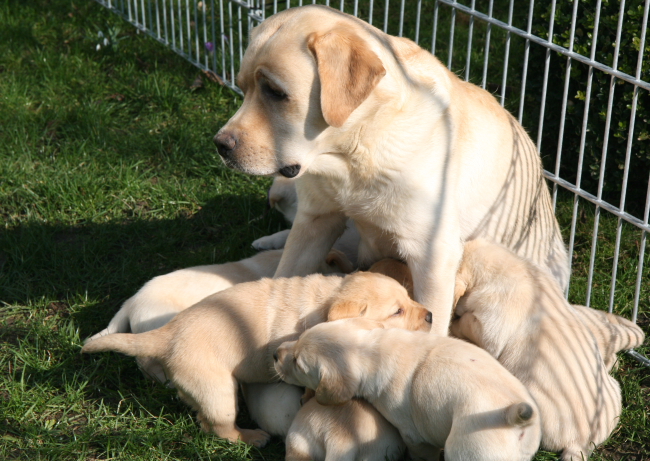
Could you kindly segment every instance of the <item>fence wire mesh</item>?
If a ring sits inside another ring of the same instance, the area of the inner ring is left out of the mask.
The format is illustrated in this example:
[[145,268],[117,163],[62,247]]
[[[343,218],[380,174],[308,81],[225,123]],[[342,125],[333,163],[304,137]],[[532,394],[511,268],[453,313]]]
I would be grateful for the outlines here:
[[[325,4],[356,16],[392,35],[406,36],[437,55],[439,59],[460,76],[489,90],[528,129],[543,157],[545,175],[552,188],[553,203],[567,242],[572,265],[572,278],[567,294],[572,302],[609,310],[647,326],[650,322],[648,313],[650,262],[646,250],[650,209],[650,69],[643,58],[650,55],[650,46],[646,44],[650,0],[622,0],[615,2],[584,0],[542,2],[505,0],[382,0],[327,0],[308,2]],[[252,28],[269,16],[286,8],[303,5],[303,0],[96,0],[203,70],[210,72],[225,85],[242,95],[234,80]],[[649,367],[650,360],[633,350],[629,353]]]

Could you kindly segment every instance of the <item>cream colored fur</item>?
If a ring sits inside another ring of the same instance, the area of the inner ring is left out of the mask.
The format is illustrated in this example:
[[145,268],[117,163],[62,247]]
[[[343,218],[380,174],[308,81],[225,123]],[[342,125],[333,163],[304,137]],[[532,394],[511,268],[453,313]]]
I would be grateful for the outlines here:
[[454,275],[461,260],[464,240],[479,237],[492,238],[545,267],[565,286],[568,279],[568,260],[542,173],[539,154],[523,128],[489,93],[458,78],[428,52],[407,39],[390,36],[358,19],[324,6],[315,5],[289,9],[270,17],[253,30],[237,81],[245,94],[243,105],[215,137],[225,164],[251,174],[294,176],[298,194],[298,210],[276,276],[312,274],[344,229],[348,217],[353,219],[360,234],[359,265],[365,267],[388,256],[405,260],[413,272],[415,297],[434,313],[433,332],[446,335],[451,314]]
[[313,397],[298,411],[286,437],[286,461],[395,461],[401,458],[405,450],[405,445],[400,436],[399,431],[386,420],[373,406],[361,399],[353,399],[343,405],[325,406],[318,403]]
[[458,339],[393,328],[383,330],[382,323],[361,319],[351,319],[317,325],[303,333],[298,340],[282,344],[276,354],[275,368],[283,380],[315,389],[315,397],[320,404],[335,405],[347,402],[356,396],[365,399],[399,430],[413,460],[438,461],[440,449],[444,448],[445,461],[531,460],[538,447],[540,438],[540,418],[535,402],[523,385],[484,350]]
[[[582,306],[572,306],[568,304],[558,283],[545,271],[502,246],[479,239],[466,243],[463,260],[457,276],[455,317],[450,329],[452,334],[482,347],[495,357],[527,387],[539,406],[542,424],[542,448],[561,453],[561,460],[585,460],[595,447],[606,439],[616,426],[621,410],[621,393],[618,383],[607,373],[614,359],[613,354],[620,348],[638,344],[642,334],[633,339],[625,332],[639,330],[614,316],[603,315]],[[609,364],[603,362],[602,350]],[[603,316],[608,319],[608,324],[602,321]],[[588,325],[584,323],[585,318],[591,320]]]
[[315,274],[308,277],[268,279],[240,284],[210,296],[178,314],[168,323],[159,329],[139,334],[109,334],[86,343],[81,352],[115,351],[138,357],[151,357],[162,364],[165,374],[178,390],[180,396],[197,411],[203,429],[233,441],[240,439],[247,443],[262,447],[268,441],[269,435],[261,430],[240,429],[235,423],[238,383],[268,383],[274,381],[272,354],[281,342],[297,337],[304,330],[320,322],[354,316],[364,316],[381,320],[398,327],[429,330],[431,318],[425,308],[410,299],[405,289],[393,280],[380,274],[356,273],[345,278]]

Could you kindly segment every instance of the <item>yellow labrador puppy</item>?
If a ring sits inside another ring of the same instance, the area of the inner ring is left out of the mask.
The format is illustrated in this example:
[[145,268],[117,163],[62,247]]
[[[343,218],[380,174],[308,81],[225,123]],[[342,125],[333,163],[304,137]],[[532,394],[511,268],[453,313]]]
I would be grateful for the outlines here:
[[315,390],[315,399],[323,405],[338,405],[357,397],[364,398],[398,429],[413,459],[437,461],[442,447],[446,461],[530,460],[538,449],[540,438],[540,419],[536,404],[524,386],[484,350],[461,340],[395,328],[382,329],[382,323],[363,319],[351,319],[320,324],[304,332],[297,341],[286,342],[277,349],[275,367],[282,380],[292,384],[300,384]]
[[429,330],[431,317],[425,308],[410,299],[405,289],[394,280],[380,274],[368,273],[357,273],[344,278],[317,274],[306,277],[267,279],[240,284],[210,296],[175,316],[169,323],[159,329],[139,334],[110,334],[86,343],[81,351],[87,353],[115,351],[138,357],[152,357],[162,364],[165,374],[177,389],[181,398],[198,411],[198,417],[203,428],[231,441],[240,440],[256,446],[264,446],[270,437],[262,430],[239,429],[236,424],[238,383],[267,383],[275,380],[272,356],[276,348],[284,341],[297,338],[302,331],[318,323],[331,319],[360,316],[383,320],[396,327]]
[[547,268],[565,286],[568,279],[568,260],[543,177],[539,153],[521,125],[487,92],[458,78],[428,52],[407,39],[390,36],[358,19],[325,6],[313,5],[286,10],[265,20],[252,33],[237,80],[245,95],[242,106],[213,139],[225,164],[249,174],[295,177],[299,206],[276,276],[304,275],[315,272],[338,236],[344,231],[347,217],[352,218],[360,235],[359,266],[365,268],[385,256],[406,260],[413,273],[415,298],[434,313],[433,332],[447,335],[453,301],[454,275],[461,259],[464,240],[484,236],[500,242]]
[[619,343],[604,335],[597,339],[593,332],[602,329],[622,339],[623,329],[616,332],[615,316],[606,316],[611,323],[604,322],[585,324],[582,319],[597,319],[601,316],[594,311],[580,306],[572,306],[567,302],[559,285],[547,272],[502,246],[479,239],[467,243],[457,278],[455,318],[450,329],[452,334],[484,348],[525,385],[538,403],[542,422],[542,448],[561,453],[561,460],[585,460],[595,447],[606,439],[616,426],[621,410],[621,393],[618,383],[610,376],[601,349],[611,362],[614,348],[638,345],[643,335],[637,327],[625,325],[629,331],[638,330],[634,340],[630,335]]
[[342,405],[324,406],[318,403],[313,397],[298,411],[286,437],[286,461],[323,461],[327,460],[346,461],[395,461],[401,458],[405,450],[405,445],[401,438],[397,429],[393,426],[369,403],[360,399],[353,399]]

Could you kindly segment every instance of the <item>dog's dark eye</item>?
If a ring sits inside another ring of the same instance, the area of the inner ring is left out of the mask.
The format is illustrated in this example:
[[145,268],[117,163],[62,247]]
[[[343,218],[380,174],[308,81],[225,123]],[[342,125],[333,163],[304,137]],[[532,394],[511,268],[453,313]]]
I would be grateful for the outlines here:
[[392,315],[398,316],[396,315],[402,315],[404,313],[403,308],[399,308],[396,313]]
[[276,87],[270,85],[266,80],[261,83],[261,87],[264,93],[272,99],[278,101],[286,100],[288,95]]

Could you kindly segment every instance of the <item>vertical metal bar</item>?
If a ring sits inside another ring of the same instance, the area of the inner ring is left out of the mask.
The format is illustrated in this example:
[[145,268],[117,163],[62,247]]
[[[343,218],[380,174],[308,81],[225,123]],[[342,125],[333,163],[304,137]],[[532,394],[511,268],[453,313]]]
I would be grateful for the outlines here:
[[[178,0],[178,15],[179,39],[179,47],[181,51],[181,53],[184,49],[183,25],[182,16],[182,0]],[[173,3],[174,0],[172,0]]]
[[193,0],[194,8],[194,25],[195,47],[196,54],[195,59],[196,63],[200,63],[200,52],[199,37],[200,33],[199,29],[198,12],[198,0]]
[[384,21],[384,25],[383,30],[386,34],[387,32],[388,24],[389,4],[389,0],[386,0],[385,4]]
[[273,14],[276,14],[278,10],[277,9],[277,0],[273,0]]
[[186,14],[187,32],[187,43],[188,47],[187,51],[188,55],[188,59],[192,60],[192,49],[191,30],[190,7],[190,3],[189,5],[190,0],[186,0],[186,6],[185,10]]
[[[541,154],[541,143],[544,121],[546,98],[548,82],[548,76],[551,56],[551,52],[550,48],[547,48],[546,53],[544,73],[542,92],[537,141],[537,149]],[[552,8],[549,26],[548,43],[552,43],[553,37],[554,22],[556,6],[556,0],[552,0]]]
[[161,28],[160,17],[159,4],[159,0],[156,0],[156,6],[155,10],[156,18],[157,38],[161,40]]
[[[636,110],[638,101],[639,87],[635,85],[633,92],[633,98],[631,108],[626,150],[619,208],[623,212],[625,207],[629,168],[636,116]],[[613,312],[617,275],[623,219],[619,217],[617,221],[617,228],[614,257],[612,271],[612,276],[610,290],[610,297],[608,309],[610,313]],[[641,78],[641,72],[642,68],[648,19],[648,6],[649,0],[646,0],[646,8],[645,8],[640,40],[640,46],[637,60],[636,75],[637,80]]]
[[[491,34],[491,25],[489,22],[487,25],[484,59],[482,82],[482,88],[484,89],[486,88],[487,80],[488,64],[490,44]],[[489,5],[488,16],[492,19],[493,11],[493,6],[494,0],[490,0]]]
[[[581,185],[581,181],[588,122],[591,93],[594,69],[592,66],[589,66],[586,92],[580,143],[576,182],[576,188],[580,189]],[[570,269],[573,261],[573,254],[579,204],[579,197],[576,193],[574,197],[569,246],[568,250],[569,256]],[[598,34],[602,0],[597,0],[596,10],[590,55],[592,62],[595,58]],[[570,285],[570,278],[564,295],[568,296]]]
[[374,0],[370,0],[369,7],[369,15],[368,22],[371,26],[373,22],[373,14]]
[[212,60],[212,71],[218,74],[224,72],[218,72],[216,59],[217,53],[216,45],[217,45],[216,37],[215,18],[215,13],[214,0],[211,0],[211,18],[212,38],[211,40],[213,45]]
[[404,16],[404,12],[405,0],[401,0],[400,9],[400,15],[399,32],[398,36],[401,37],[403,36]]
[[243,61],[243,37],[242,22],[243,24],[242,17],[242,7],[238,6],[237,10],[238,14],[238,37],[239,61],[238,66],[241,65],[242,59]]
[[[209,66],[209,54],[207,48],[206,50],[206,45],[208,41],[207,34],[207,18],[206,20],[207,12],[207,0],[203,0],[202,5],[203,31],[203,50],[205,58],[203,63],[207,69]],[[211,52],[214,54],[214,47]]]
[[128,20],[131,21],[133,20],[131,8],[131,0],[129,0],[128,3]]
[[[605,164],[606,164],[610,128],[616,77],[612,75],[610,81],[608,104],[606,116],[603,145],[601,157],[601,162],[597,196],[598,200],[602,199],[602,193],[604,185]],[[590,305],[593,277],[593,271],[595,260],[600,213],[600,207],[596,206],[591,250],[586,300],[586,306]],[[616,71],[618,63],[620,45],[620,41],[624,12],[625,0],[621,0],[619,14],[614,55],[612,68]]]
[[432,38],[431,53],[435,55],[437,32],[438,18],[439,2],[436,0],[434,7],[433,28],[432,34]]
[[451,11],[450,28],[450,33],[448,52],[448,61],[447,66],[449,70],[451,70],[452,64],[453,53],[454,39],[455,30],[456,14],[456,9],[452,7]]
[[[474,16],[470,14],[469,19],[469,23],[467,45],[467,51],[465,69],[465,81],[469,81],[470,75],[471,56],[472,46],[473,33],[474,21]],[[471,0],[471,10],[475,11],[475,0]]]
[[[525,44],[523,61],[524,61],[521,86],[519,107],[518,116],[518,121],[522,124],[523,118],[523,113],[526,89],[528,65],[529,61],[530,40],[526,39]],[[533,16],[534,0],[530,0],[527,27],[527,33],[530,34],[532,29],[532,20]]]
[[415,41],[416,44],[419,44],[419,37],[421,18],[421,10],[422,0],[417,0],[417,7],[416,20]]
[[[555,177],[559,176],[562,152],[564,131],[566,118],[566,112],[572,62],[571,58],[567,57],[561,113],[560,125],[558,137],[558,143],[555,164]],[[578,0],[574,0],[573,6],[570,38],[569,51],[573,53],[578,5]],[[557,183],[553,183],[552,194],[552,204],[554,211],[556,208],[558,187]]]
[[[354,0],[354,10],[353,15],[356,17],[358,17],[358,0]],[[341,0],[341,7],[342,5],[341,11],[343,11],[343,0]]]
[[[509,30],[506,36],[506,40],[504,56],[504,61],[502,82],[501,89],[501,105],[504,106],[505,102],[505,98],[507,81],[507,77],[510,45],[511,35]],[[513,6],[514,0],[510,0],[508,18],[508,25],[512,27]]]
[[[637,275],[635,287],[635,292],[633,304],[632,321],[636,324],[638,313],[638,308],[640,296],[641,285],[644,263],[647,232],[643,230],[640,245],[640,249],[637,270]],[[644,215],[644,224],[648,224],[650,209],[650,176],[648,182],[648,188],[646,196]],[[648,8],[648,2],[646,2],[646,13]]]
[[225,57],[226,53],[225,42],[225,32],[224,17],[223,0],[219,0],[220,16],[219,14],[220,22],[220,32],[221,52],[222,68],[221,66],[223,78],[227,83],[226,66],[226,62]]
[[235,77],[234,54],[234,43],[233,45],[234,37],[232,21],[233,19],[232,6],[232,2],[228,2],[229,22],[228,24],[229,28],[228,43],[229,47],[230,65],[230,81],[231,85],[235,85]]

